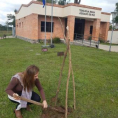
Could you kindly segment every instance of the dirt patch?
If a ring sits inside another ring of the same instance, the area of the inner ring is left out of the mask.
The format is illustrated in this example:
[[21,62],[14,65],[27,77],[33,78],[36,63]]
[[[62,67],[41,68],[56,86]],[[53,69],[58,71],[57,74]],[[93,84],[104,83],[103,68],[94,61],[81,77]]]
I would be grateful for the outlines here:
[[[51,104],[50,102],[51,107],[50,105],[47,109],[42,109],[42,113],[41,118],[65,118],[65,107],[63,106],[56,106],[54,105],[55,103],[55,99],[57,98],[54,97],[52,98],[51,99]],[[72,108],[68,108],[68,114],[69,114],[74,110]],[[58,105],[60,104],[60,100],[58,97],[57,102]]]
[[[57,107],[58,106],[54,107],[50,107],[46,109],[43,109],[42,112],[41,118],[65,118],[65,108],[63,106]],[[68,108],[68,114],[72,112],[72,109],[70,108]]]

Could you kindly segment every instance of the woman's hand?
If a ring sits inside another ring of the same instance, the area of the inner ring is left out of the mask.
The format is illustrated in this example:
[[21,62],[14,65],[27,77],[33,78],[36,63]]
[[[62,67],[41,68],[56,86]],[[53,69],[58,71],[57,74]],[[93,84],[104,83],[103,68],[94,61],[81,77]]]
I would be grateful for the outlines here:
[[38,76],[34,76],[34,79],[38,79]]
[[20,96],[16,93],[13,93],[13,98],[16,100],[20,100]]
[[45,99],[43,102],[43,108],[47,108],[48,106],[47,101]]
[[38,74],[39,74],[38,72],[35,76],[34,74],[34,79],[37,79],[38,78]]

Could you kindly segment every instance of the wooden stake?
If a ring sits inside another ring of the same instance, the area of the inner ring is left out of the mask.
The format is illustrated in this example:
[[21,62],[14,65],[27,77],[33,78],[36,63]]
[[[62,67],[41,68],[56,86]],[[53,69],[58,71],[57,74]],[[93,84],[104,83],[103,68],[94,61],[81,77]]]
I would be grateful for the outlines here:
[[69,46],[69,42],[67,42],[67,45],[66,50],[64,54],[64,57],[62,65],[60,72],[59,83],[58,81],[58,86],[55,98],[55,107],[57,103],[57,100],[60,88],[61,81],[62,77],[62,73],[65,62],[65,61],[67,54]]
[[[76,109],[76,105],[75,90],[75,83],[73,71],[71,59],[71,54],[70,43],[69,34],[69,30],[67,27],[68,38],[66,37],[64,33],[63,32],[65,40],[67,45],[66,52],[65,52],[67,56],[67,52],[69,52],[69,66],[68,75],[66,89],[66,94],[65,107],[66,109],[65,114],[65,118],[67,118],[68,108],[67,99],[68,101],[68,88],[70,76],[71,72],[72,72],[73,86],[73,91],[74,97],[73,95],[74,99],[73,97],[74,101],[74,109]],[[63,62],[60,74],[59,82],[57,91],[56,95],[55,106],[56,104],[58,95],[60,87],[62,75],[63,68],[65,61],[66,56],[65,55],[63,61]],[[59,20],[62,28],[62,31],[64,31],[63,28],[64,30],[63,25],[60,18],[58,17]]]
[[65,118],[67,118],[68,108],[68,90],[69,82],[71,71],[71,61],[70,48],[70,39],[69,41],[69,51],[68,49],[69,53],[69,66],[68,75],[66,87],[66,94],[65,107]]
[[[39,102],[37,102],[33,100],[28,99],[20,96],[15,96],[13,97],[19,98],[19,99],[27,102],[32,103],[36,105],[44,107],[43,106],[43,104]],[[65,110],[58,109],[54,107],[50,106],[47,107],[49,108],[56,111],[61,113],[65,113]]]
[[21,101],[22,100],[30,103],[32,103],[36,105],[42,106],[43,108],[43,104],[39,102],[37,102],[33,100],[27,99],[23,97],[19,96],[16,96],[16,98],[19,97]]
[[[74,109],[76,109],[76,103],[75,90],[75,83],[73,71],[72,65],[72,61],[71,63],[71,69],[72,73],[73,85],[73,93],[74,97],[73,95],[74,99],[73,97],[74,101]],[[70,49],[70,51],[71,51],[71,50]],[[70,54],[71,54],[71,53],[70,52]]]

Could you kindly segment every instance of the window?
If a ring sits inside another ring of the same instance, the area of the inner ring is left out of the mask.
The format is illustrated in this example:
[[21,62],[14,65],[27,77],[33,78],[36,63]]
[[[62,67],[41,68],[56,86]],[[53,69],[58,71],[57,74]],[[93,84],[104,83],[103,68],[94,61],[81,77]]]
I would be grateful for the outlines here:
[[[46,32],[51,32],[51,22],[46,22]],[[41,32],[45,32],[45,22],[43,21],[41,21]],[[54,23],[52,23],[52,31],[53,33],[53,29]]]
[[93,26],[90,26],[90,34],[92,34],[93,28]]

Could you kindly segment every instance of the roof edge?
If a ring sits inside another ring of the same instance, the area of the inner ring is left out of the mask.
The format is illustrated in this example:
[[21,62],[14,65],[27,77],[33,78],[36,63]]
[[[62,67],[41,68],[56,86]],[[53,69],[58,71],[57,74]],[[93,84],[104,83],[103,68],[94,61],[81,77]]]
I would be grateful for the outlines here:
[[[80,4],[70,3],[69,4],[63,5],[54,4],[53,6],[56,7],[64,8],[70,6],[75,6],[80,7],[93,9],[98,10],[102,10],[102,8],[101,8],[90,6]],[[18,11],[16,13],[17,15],[22,7],[28,7],[33,3],[35,4],[39,4],[43,6],[43,3],[39,1],[32,1],[28,4],[22,4]],[[51,6],[53,5],[49,3],[45,3],[47,4],[46,5]]]
[[111,15],[111,13],[104,12],[100,12],[102,13],[100,14]]

